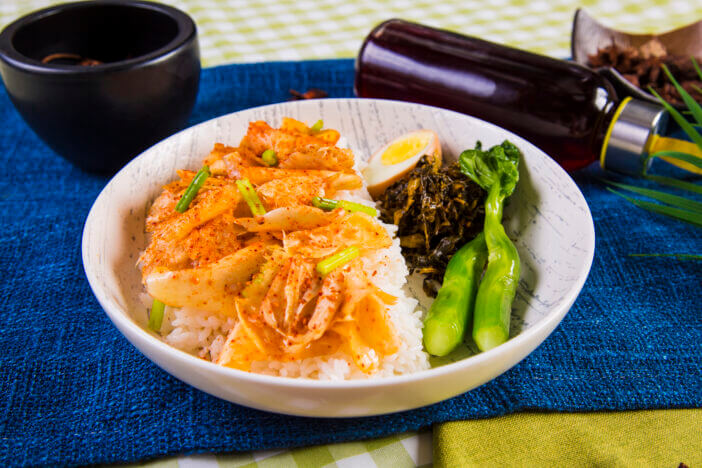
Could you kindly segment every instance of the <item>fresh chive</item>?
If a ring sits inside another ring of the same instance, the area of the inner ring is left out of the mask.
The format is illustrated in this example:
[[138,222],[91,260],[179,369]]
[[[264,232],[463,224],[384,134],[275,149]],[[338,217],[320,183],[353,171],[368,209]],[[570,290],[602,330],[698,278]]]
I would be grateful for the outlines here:
[[322,130],[323,126],[323,120],[320,119],[311,126],[310,129],[313,133],[316,133]]
[[698,146],[702,149],[702,136],[683,115],[661,97],[653,88],[649,87],[649,91],[660,100],[659,101],[668,112],[680,126],[683,130],[692,140]]
[[266,149],[262,154],[262,159],[264,163],[268,166],[275,166],[278,164],[278,160],[276,151],[271,149]]
[[260,216],[265,215],[266,211],[254,188],[248,179],[241,179],[236,181],[237,188],[249,207],[254,216]]
[[195,197],[207,178],[211,175],[209,168],[206,164],[199,170],[186,189],[178,203],[176,205],[175,210],[180,213],[184,213],[188,208],[190,204]]
[[682,152],[674,151],[659,151],[648,156],[649,159],[654,158],[666,157],[680,160],[686,162],[699,168],[702,168],[702,158],[699,157],[692,154]]
[[618,188],[642,195],[678,208],[684,209],[702,214],[702,203],[686,198],[666,193],[661,191],[643,188],[614,182],[605,180],[605,182]]
[[328,211],[338,208],[342,208],[349,212],[362,212],[376,218],[378,214],[376,209],[363,204],[342,200],[337,200],[318,197],[313,197],[312,202],[313,206]]
[[316,266],[316,270],[320,275],[325,276],[337,268],[351,261],[360,255],[360,249],[356,246],[351,246],[319,262]]
[[685,104],[692,113],[694,118],[698,125],[702,125],[702,108],[696,101],[678,82],[674,77],[666,65],[662,64],[661,66],[664,71],[677,90]]
[[643,201],[626,195],[610,188],[606,188],[611,192],[623,198],[637,206],[652,212],[690,223],[698,227],[702,227],[702,214],[696,213],[664,205]]
[[644,176],[646,179],[651,180],[661,185],[683,190],[689,191],[695,193],[702,194],[702,185],[697,184],[690,182],[683,181],[674,178],[656,175],[646,174]]
[[677,259],[681,259],[702,260],[702,255],[690,254],[628,254],[628,256],[633,257],[672,257]]
[[164,315],[165,308],[165,304],[157,299],[153,299],[151,311],[149,316],[148,327],[155,332],[159,332],[161,328]]

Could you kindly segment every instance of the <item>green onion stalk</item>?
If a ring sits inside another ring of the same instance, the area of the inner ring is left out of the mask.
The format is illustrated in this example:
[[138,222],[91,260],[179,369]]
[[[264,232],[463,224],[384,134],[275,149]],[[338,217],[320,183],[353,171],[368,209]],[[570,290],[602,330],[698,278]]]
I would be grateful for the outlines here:
[[179,201],[176,205],[175,210],[180,213],[184,213],[188,208],[190,204],[202,187],[206,179],[211,176],[209,168],[206,164],[198,171],[184,192],[184,193]]
[[260,216],[265,215],[266,211],[252,184],[247,178],[236,180],[236,185],[240,193],[254,216]]
[[278,160],[276,151],[271,149],[266,149],[262,154],[262,160],[268,167],[277,166],[279,161]]
[[148,327],[155,332],[159,332],[161,328],[164,316],[165,304],[158,299],[154,299],[152,303],[152,307],[149,316]]
[[313,133],[317,133],[321,131],[323,127],[323,120],[320,119],[311,126],[310,129]]
[[522,153],[511,143],[507,141],[495,146],[483,152],[479,142],[475,149],[463,151],[459,159],[462,172],[487,191],[485,206],[484,237],[488,252],[488,261],[485,273],[479,285],[475,302],[472,337],[482,352],[506,342],[508,338],[512,303],[514,299],[520,275],[520,259],[516,248],[505,232],[502,222],[503,209],[506,198],[512,194],[519,179],[518,164]]
[[341,208],[349,212],[355,212],[359,211],[367,214],[373,217],[377,217],[378,213],[375,208],[359,203],[343,200],[338,200],[319,197],[312,197],[312,205],[326,211],[331,211],[337,208]]
[[320,275],[324,276],[330,273],[334,270],[348,263],[360,255],[360,249],[356,246],[351,246],[319,262],[316,266],[316,270]]

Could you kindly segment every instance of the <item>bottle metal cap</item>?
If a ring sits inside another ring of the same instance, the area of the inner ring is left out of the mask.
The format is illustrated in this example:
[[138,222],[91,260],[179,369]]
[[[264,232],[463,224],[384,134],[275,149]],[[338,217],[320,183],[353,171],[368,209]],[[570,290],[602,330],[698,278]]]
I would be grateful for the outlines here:
[[611,170],[629,175],[639,176],[647,169],[650,162],[646,163],[649,144],[653,135],[663,132],[667,123],[667,114],[663,107],[649,102],[630,98],[626,98],[617,109],[606,135],[602,149],[600,162],[603,169]]

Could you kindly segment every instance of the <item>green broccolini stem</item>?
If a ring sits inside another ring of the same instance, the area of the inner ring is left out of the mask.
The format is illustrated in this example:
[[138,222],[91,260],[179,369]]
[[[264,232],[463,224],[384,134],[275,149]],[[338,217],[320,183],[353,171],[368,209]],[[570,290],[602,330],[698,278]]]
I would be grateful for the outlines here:
[[506,234],[502,222],[504,200],[513,193],[519,179],[518,167],[521,153],[517,147],[507,140],[495,146],[484,152],[479,142],[474,149],[462,152],[459,158],[462,172],[487,191],[485,206],[484,234],[488,253],[488,262],[485,273],[479,285],[475,301],[472,336],[481,351],[486,351],[506,341],[509,337],[509,329],[512,302],[515,296],[520,274],[520,262],[517,249]]
[[484,226],[485,240],[489,253],[487,267],[476,296],[472,337],[481,351],[485,351],[505,342],[509,336],[509,328],[512,302],[515,296],[520,274],[520,262],[517,250],[511,240],[507,237],[502,222],[502,211],[504,203],[504,197],[501,193],[501,183],[497,182],[489,188],[485,204],[485,219]]
[[423,341],[427,352],[436,356],[446,356],[463,341],[467,324],[471,318],[479,282],[488,256],[484,233],[480,233],[477,237],[463,246],[453,255],[448,264],[441,287],[424,321]]
[[203,185],[205,181],[211,174],[208,166],[206,165],[199,170],[186,189],[178,203],[176,205],[175,210],[180,213],[184,213]]

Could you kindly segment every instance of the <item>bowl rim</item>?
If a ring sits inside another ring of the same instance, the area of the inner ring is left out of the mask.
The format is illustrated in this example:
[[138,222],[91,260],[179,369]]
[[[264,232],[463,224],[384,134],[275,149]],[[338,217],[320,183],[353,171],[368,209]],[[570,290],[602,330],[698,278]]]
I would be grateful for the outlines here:
[[[211,125],[218,120],[238,113],[269,108],[293,103],[289,102],[269,104],[245,109],[218,116],[185,129],[157,143],[140,154],[115,175],[105,186],[94,202],[87,217],[82,234],[81,255],[84,270],[92,291],[105,312],[121,333],[143,354],[140,347],[131,339],[140,341],[153,350],[157,350],[169,355],[181,365],[198,367],[202,371],[219,376],[245,380],[250,383],[281,387],[306,389],[348,390],[352,389],[393,386],[459,373],[501,355],[508,356],[517,354],[540,336],[545,335],[526,354],[507,367],[508,370],[522,360],[544,341],[562,320],[580,293],[589,275],[595,253],[595,235],[594,222],[588,204],[579,188],[567,172],[543,151],[523,138],[503,128],[475,117],[446,109],[421,104],[385,99],[361,98],[326,98],[305,100],[311,104],[322,101],[333,104],[351,101],[377,102],[382,105],[419,106],[469,119],[490,126],[508,134],[521,145],[529,146],[538,153],[571,184],[579,201],[586,209],[586,223],[589,228],[585,237],[587,257],[572,287],[556,307],[535,325],[521,332],[504,343],[490,350],[469,356],[451,363],[406,374],[367,379],[332,381],[265,375],[222,366],[195,356],[168,344],[140,326],[111,298],[100,287],[87,251],[90,225],[95,222],[98,201],[110,192],[112,182],[132,166],[136,166],[154,147],[200,127]],[[153,361],[151,357],[143,355],[148,359]]]
[[[17,69],[35,74],[52,75],[91,76],[97,74],[140,68],[166,60],[173,54],[197,38],[197,27],[193,19],[186,13],[174,7],[160,3],[141,0],[88,0],[60,4],[37,10],[17,19],[5,27],[0,34],[0,60]],[[146,54],[123,60],[92,66],[86,66],[66,64],[46,64],[20,53],[13,45],[15,34],[22,28],[39,20],[68,11],[77,11],[85,9],[98,9],[106,6],[116,6],[131,9],[149,10],[167,17],[175,21],[177,28],[176,35],[166,44]]]

